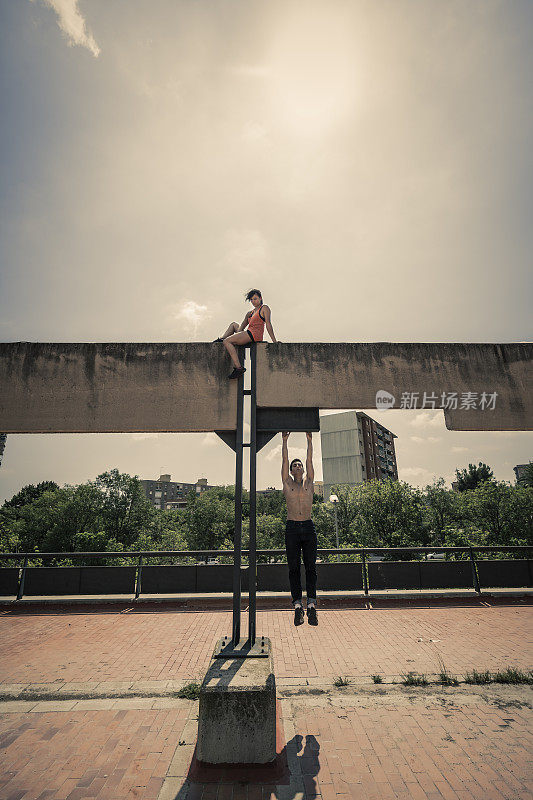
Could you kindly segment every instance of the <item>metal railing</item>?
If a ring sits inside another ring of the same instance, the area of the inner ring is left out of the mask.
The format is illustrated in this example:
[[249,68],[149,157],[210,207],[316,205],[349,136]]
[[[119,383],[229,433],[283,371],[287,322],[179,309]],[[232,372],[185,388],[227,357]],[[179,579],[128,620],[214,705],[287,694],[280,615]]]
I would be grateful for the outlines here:
[[[137,599],[141,593],[142,571],[146,559],[177,558],[196,559],[196,564],[215,556],[230,557],[234,555],[234,550],[166,550],[118,551],[52,552],[0,553],[0,564],[4,561],[19,561],[19,578],[17,599],[21,599],[24,594],[26,572],[32,560],[45,561],[55,559],[69,560],[88,559],[136,559],[135,595]],[[533,550],[533,546],[517,546],[504,545],[498,546],[432,547],[420,547],[412,546],[400,548],[381,547],[337,548],[318,548],[317,555],[352,555],[361,563],[363,590],[366,596],[369,592],[367,566],[370,555],[409,554],[418,554],[425,555],[439,553],[458,555],[466,553],[466,560],[470,562],[472,570],[472,586],[477,594],[481,594],[475,553],[515,553],[526,559]],[[286,555],[285,549],[261,549],[256,551],[257,556],[273,557]],[[242,555],[247,556],[251,551],[242,549]],[[60,570],[68,565],[57,565]]]

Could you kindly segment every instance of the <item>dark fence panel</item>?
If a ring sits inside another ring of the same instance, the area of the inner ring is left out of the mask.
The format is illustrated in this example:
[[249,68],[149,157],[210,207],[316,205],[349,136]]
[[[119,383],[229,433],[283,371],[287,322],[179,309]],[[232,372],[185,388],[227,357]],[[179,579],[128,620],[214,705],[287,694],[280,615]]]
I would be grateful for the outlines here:
[[421,589],[420,562],[368,562],[368,577],[370,590],[395,589]]
[[80,583],[79,594],[133,594],[135,587],[136,567],[132,566],[110,566],[108,567],[80,567]]
[[161,566],[149,565],[142,568],[141,587],[141,593],[149,594],[166,593],[195,593],[197,590],[197,569],[196,565],[165,565]]
[[0,568],[0,596],[4,596],[17,595],[18,591],[19,577],[19,568]]
[[[26,570],[24,588],[24,595],[37,596],[78,594],[80,591],[80,567],[28,567]],[[104,593],[108,593],[109,589],[105,588]]]
[[473,588],[473,583],[472,566],[470,561],[452,561],[448,562],[428,561],[426,562],[419,562],[421,582],[421,589],[447,589],[463,588],[468,589]]
[[[197,566],[197,586],[196,591],[199,593],[204,593],[233,592],[233,565],[217,564]],[[243,575],[244,570],[247,574],[247,568],[241,569],[241,579],[242,583],[247,582],[247,576]],[[242,586],[243,590],[246,587]]]
[[339,563],[323,563],[317,564],[317,586],[318,590],[362,590],[363,586],[362,571],[362,566],[360,562],[343,562]]
[[[257,564],[257,591],[285,592],[289,592],[290,590],[287,564]],[[302,586],[305,586],[304,582],[303,568],[301,568],[301,572]]]
[[533,561],[529,560],[481,560],[477,562],[479,581],[482,588],[501,588],[526,587],[531,588],[533,585]]

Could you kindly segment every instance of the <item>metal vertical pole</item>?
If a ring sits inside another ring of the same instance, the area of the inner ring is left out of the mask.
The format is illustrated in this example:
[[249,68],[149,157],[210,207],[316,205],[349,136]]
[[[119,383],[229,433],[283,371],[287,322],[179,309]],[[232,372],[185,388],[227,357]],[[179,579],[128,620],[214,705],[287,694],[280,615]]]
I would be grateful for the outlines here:
[[473,586],[477,594],[481,594],[481,590],[478,577],[476,568],[476,564],[472,547],[471,546],[469,550],[470,553],[470,557],[472,573],[473,581]]
[[362,570],[363,586],[365,595],[368,595],[369,591],[367,574],[366,565],[366,553],[363,548],[362,555]]
[[143,562],[143,556],[144,555],[140,554],[138,562],[137,571],[135,591],[135,598],[138,599],[141,591],[142,572]]
[[17,600],[20,600],[22,598],[24,591],[24,586],[25,582],[26,572],[28,561],[28,554],[25,554],[20,583],[17,595]]
[[250,474],[250,500],[249,523],[249,626],[248,638],[250,646],[255,645],[256,629],[256,579],[257,575],[256,560],[256,459],[257,450],[256,429],[256,363],[257,347],[255,341],[250,347],[251,370],[250,393]]
[[[236,462],[235,495],[234,542],[233,594],[233,613],[232,636],[233,645],[237,646],[240,639],[241,605],[241,551],[242,529],[242,485],[243,463],[243,417],[244,395],[244,378],[242,374],[237,380],[237,417],[236,440]],[[243,347],[237,348],[240,360],[244,358]]]
[[[336,543],[336,547],[338,551],[339,548],[339,542],[338,525],[337,510],[337,506],[338,500],[334,501],[335,521]],[[340,562],[340,556],[338,552],[337,555],[337,562]]]

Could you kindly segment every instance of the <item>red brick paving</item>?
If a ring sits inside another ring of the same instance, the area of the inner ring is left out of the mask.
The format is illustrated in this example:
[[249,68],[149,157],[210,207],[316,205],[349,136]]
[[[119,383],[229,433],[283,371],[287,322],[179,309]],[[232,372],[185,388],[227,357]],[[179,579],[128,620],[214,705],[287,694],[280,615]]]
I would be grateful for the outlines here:
[[[488,607],[357,609],[321,609],[319,628],[307,626],[293,627],[291,611],[270,610],[257,613],[257,630],[272,639],[277,677],[281,679],[293,677],[328,678],[339,676],[397,675],[410,670],[431,673],[439,672],[439,654],[448,670],[460,674],[471,669],[498,669],[509,665],[525,669],[532,666],[531,626],[532,606],[509,605]],[[0,617],[1,652],[0,683],[40,683],[86,681],[184,680],[203,676],[215,642],[223,634],[231,631],[231,613],[211,611],[185,612],[159,611],[144,613],[72,613],[19,615],[8,613]]]
[[290,784],[275,786],[252,783],[219,785],[190,783],[186,777],[193,745],[189,743],[177,769],[172,767],[188,717],[194,718],[198,704],[184,702],[183,708],[157,711],[103,711],[0,714],[0,748],[5,772],[0,773],[0,800],[35,800],[47,797],[59,800],[140,798],[151,800],[180,797],[189,800],[292,800],[296,798],[332,800],[490,800],[497,798],[524,800],[531,797],[531,709],[479,697],[472,703],[450,695],[444,700],[419,693],[408,699],[393,693],[388,697],[365,701],[348,695],[334,697],[333,706],[322,698],[296,696],[283,701],[288,758],[291,770]]
[[103,711],[0,714],[0,751],[5,772],[0,773],[0,799],[9,800],[45,797],[73,800],[84,797],[112,798],[141,796],[146,800],[157,798],[188,714],[188,708],[153,711]]
[[[384,694],[331,690],[315,695],[295,694],[282,700],[284,727],[291,778],[290,784],[274,786],[251,782],[224,785],[200,784],[186,780],[196,737],[197,702],[173,701],[175,707],[149,707],[127,708],[134,701],[116,700],[114,709],[76,709],[75,703],[29,704],[25,714],[11,704],[0,708],[0,800],[75,800],[79,798],[165,800],[334,800],[525,800],[532,797],[531,743],[532,691],[527,686],[511,691],[489,687],[477,692],[383,689]],[[266,611],[258,613],[258,630],[272,639],[278,679],[307,676],[319,684],[337,676],[396,675],[405,671],[436,672],[439,654],[450,671],[458,674],[474,668],[531,667],[531,608],[511,605],[491,607],[360,609],[321,609],[319,628],[293,626],[290,611]],[[215,640],[231,626],[230,612],[206,612],[112,613],[5,614],[0,619],[2,641],[1,680],[4,684],[168,680],[202,677]]]

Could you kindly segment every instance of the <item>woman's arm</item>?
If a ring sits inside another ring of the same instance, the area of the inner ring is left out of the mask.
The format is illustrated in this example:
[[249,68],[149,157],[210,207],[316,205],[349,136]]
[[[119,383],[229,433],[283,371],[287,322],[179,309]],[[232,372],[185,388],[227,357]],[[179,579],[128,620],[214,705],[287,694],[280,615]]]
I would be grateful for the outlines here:
[[265,323],[266,327],[272,341],[273,342],[277,341],[275,336],[271,322],[271,312],[268,306],[264,305],[262,309],[264,313]]
[[249,318],[252,312],[248,312],[245,317],[238,329],[238,331],[244,331],[248,324],[249,320]]

